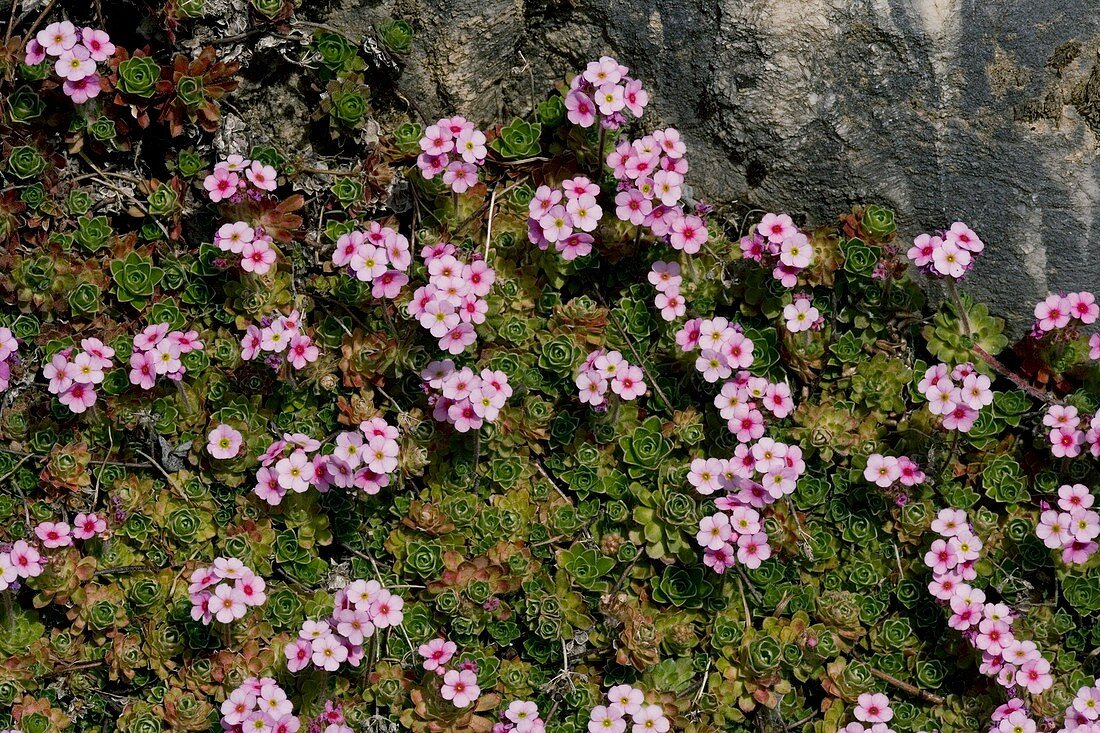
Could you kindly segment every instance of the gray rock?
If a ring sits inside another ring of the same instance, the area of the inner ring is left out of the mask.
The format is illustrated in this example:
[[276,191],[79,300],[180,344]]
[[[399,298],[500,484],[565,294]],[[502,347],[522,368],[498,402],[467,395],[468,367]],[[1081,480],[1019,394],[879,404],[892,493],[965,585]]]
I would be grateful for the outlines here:
[[418,35],[400,84],[429,117],[457,111],[488,122],[504,112],[524,112],[556,81],[604,52],[618,57],[653,93],[648,124],[678,126],[688,139],[694,187],[715,202],[797,213],[808,223],[826,223],[855,203],[882,203],[895,209],[905,237],[963,220],[975,227],[989,247],[965,287],[1009,317],[1017,333],[1029,322],[1031,305],[1049,291],[1100,287],[1100,240],[1097,135],[1100,130],[1100,6],[1093,0],[589,0],[397,0],[334,10],[332,22],[393,13],[413,21]]

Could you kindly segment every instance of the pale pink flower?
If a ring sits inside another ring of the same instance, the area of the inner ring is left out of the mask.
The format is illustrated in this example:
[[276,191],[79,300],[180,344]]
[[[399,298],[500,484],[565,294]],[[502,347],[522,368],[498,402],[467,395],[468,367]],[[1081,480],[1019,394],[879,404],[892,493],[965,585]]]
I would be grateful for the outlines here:
[[1035,306],[1034,313],[1040,329],[1045,332],[1063,328],[1069,323],[1071,316],[1071,305],[1067,299],[1059,295],[1052,294]]
[[448,663],[457,650],[457,645],[453,642],[439,638],[435,638],[426,643],[422,644],[418,648],[418,652],[424,659],[423,666],[426,671],[435,671]]
[[216,587],[208,602],[210,611],[216,620],[222,623],[229,623],[244,616],[248,607],[242,595],[234,588],[228,584],[221,584]]
[[35,534],[42,543],[45,548],[50,549],[72,545],[72,540],[71,531],[69,525],[63,522],[54,522],[46,521],[37,525],[35,529]]
[[208,435],[207,451],[216,459],[233,459],[239,454],[243,441],[241,433],[228,424],[219,424]]
[[855,717],[862,722],[877,723],[887,723],[893,718],[893,714],[888,697],[880,693],[864,693],[859,695],[854,713]]
[[88,49],[81,45],[77,45],[61,54],[55,64],[55,71],[61,78],[72,81],[79,81],[96,72],[96,62],[90,58]]
[[273,166],[263,164],[259,161],[252,161],[249,167],[245,172],[247,179],[258,189],[270,192],[275,190],[277,186],[277,173]]
[[58,57],[65,51],[72,49],[78,43],[78,34],[74,25],[68,21],[51,23],[38,32],[35,40],[49,55]]
[[760,222],[757,226],[757,231],[774,243],[779,244],[798,231],[790,216],[786,214],[780,214],[766,213]]

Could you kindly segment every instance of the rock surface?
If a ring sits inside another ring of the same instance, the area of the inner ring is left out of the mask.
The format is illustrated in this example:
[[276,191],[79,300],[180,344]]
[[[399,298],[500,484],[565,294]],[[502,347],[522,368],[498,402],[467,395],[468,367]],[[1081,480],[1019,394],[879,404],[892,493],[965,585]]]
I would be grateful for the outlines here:
[[601,53],[617,56],[653,93],[648,122],[678,126],[688,139],[694,187],[714,201],[799,213],[807,223],[823,223],[856,203],[882,203],[895,209],[904,236],[966,220],[989,246],[966,287],[1009,317],[1017,333],[1030,321],[1030,305],[1051,290],[1100,289],[1100,164],[1096,161],[1100,128],[1100,14],[1095,3],[1076,0],[447,0],[348,1],[335,3],[324,16],[332,26],[354,32],[393,14],[413,22],[418,34],[400,85],[429,116],[456,110],[482,120],[497,120],[502,112],[525,112],[558,79]]

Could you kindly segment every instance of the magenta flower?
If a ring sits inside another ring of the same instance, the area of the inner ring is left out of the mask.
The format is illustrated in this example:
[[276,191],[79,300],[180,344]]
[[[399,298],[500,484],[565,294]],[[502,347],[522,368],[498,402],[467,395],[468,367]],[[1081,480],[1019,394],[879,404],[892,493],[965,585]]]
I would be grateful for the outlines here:
[[111,42],[109,34],[104,31],[88,27],[84,27],[81,31],[81,42],[83,46],[89,53],[91,59],[96,62],[101,62],[105,61],[113,55],[116,49],[115,45]]

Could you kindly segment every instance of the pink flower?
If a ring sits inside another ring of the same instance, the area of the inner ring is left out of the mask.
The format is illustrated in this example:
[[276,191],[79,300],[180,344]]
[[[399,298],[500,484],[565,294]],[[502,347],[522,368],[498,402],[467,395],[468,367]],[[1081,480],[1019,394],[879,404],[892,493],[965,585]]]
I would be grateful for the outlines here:
[[78,35],[75,27],[70,21],[62,21],[49,24],[37,33],[36,40],[39,45],[44,48],[46,53],[52,56],[58,57],[65,51],[72,49],[78,43]]
[[72,81],[79,81],[96,72],[96,62],[90,58],[89,50],[79,45],[62,53],[55,64],[55,71],[61,78]]
[[1067,299],[1057,295],[1051,295],[1035,306],[1034,313],[1040,329],[1045,332],[1063,328],[1069,323],[1071,316],[1071,304]]
[[693,215],[687,215],[676,220],[672,225],[672,232],[670,236],[670,244],[674,249],[681,250],[688,254],[698,253],[703,243],[708,242],[709,236],[705,223],[700,217]]
[[465,129],[456,136],[456,145],[455,149],[467,164],[479,164],[483,162],[487,154],[486,137],[481,131],[474,129]]
[[907,256],[917,267],[928,267],[932,262],[934,253],[943,243],[943,239],[925,233],[919,235],[915,238],[913,246],[907,252]]
[[590,127],[594,124],[596,112],[595,104],[589,96],[577,90],[572,90],[565,96],[565,105],[567,112],[567,117],[569,121],[584,128]]
[[297,449],[289,456],[278,461],[275,467],[279,484],[284,489],[298,493],[302,493],[308,490],[309,486],[315,475],[315,469],[311,461],[303,450]]
[[663,713],[663,709],[660,705],[650,704],[641,706],[639,710],[633,714],[633,720],[632,733],[666,733],[670,727],[670,723]]
[[68,407],[73,413],[80,414],[84,412],[96,402],[97,396],[94,388],[88,384],[75,383],[59,396],[59,401]]
[[1093,334],[1089,340],[1089,358],[1093,360],[1100,360],[1100,334]]
[[1100,316],[1100,304],[1096,303],[1095,296],[1089,292],[1078,292],[1068,294],[1066,298],[1071,315],[1085,324],[1093,324]]
[[214,590],[208,601],[210,611],[216,620],[222,623],[229,623],[244,616],[248,608],[242,595],[233,587],[228,584],[220,584]]
[[63,522],[51,522],[47,521],[39,524],[35,529],[35,534],[42,542],[44,547],[50,549],[72,545],[72,538],[69,525]]
[[1049,440],[1051,444],[1051,452],[1056,457],[1075,457],[1080,454],[1085,440],[1085,432],[1069,427],[1060,427],[1050,431]]
[[809,266],[813,257],[813,250],[806,235],[796,232],[782,242],[780,254],[780,261],[787,266],[798,269],[803,269]]
[[85,540],[90,539],[106,530],[106,522],[94,513],[87,514],[83,513],[78,513],[74,519],[73,536],[78,539]]
[[632,400],[646,393],[647,388],[644,381],[643,372],[640,367],[632,365],[614,376],[610,383],[611,390],[625,400]]
[[454,161],[448,165],[444,173],[443,178],[444,183],[450,186],[455,193],[464,193],[477,184],[478,180],[477,168],[471,163],[463,161]]
[[944,235],[944,241],[953,243],[964,250],[974,253],[979,253],[983,251],[984,245],[978,237],[968,226],[961,222],[955,222]]
[[170,329],[169,323],[160,323],[148,326],[139,334],[134,338],[133,345],[135,350],[147,351],[152,349],[166,336]]
[[245,243],[242,248],[242,257],[241,266],[244,271],[262,275],[267,273],[277,258],[276,252],[267,241],[260,239],[252,242]]
[[425,129],[419,144],[424,153],[430,156],[440,156],[450,152],[454,149],[454,142],[452,133],[444,127],[439,125],[432,125]]
[[767,533],[760,532],[752,535],[745,534],[738,537],[737,542],[737,557],[740,562],[750,569],[759,568],[763,561],[771,557],[771,549],[768,543]]
[[243,221],[238,221],[224,224],[219,228],[214,237],[214,243],[219,249],[237,254],[242,253],[245,244],[254,241],[256,234],[256,230]]
[[966,512],[962,510],[953,508],[946,508],[939,511],[936,518],[931,524],[931,530],[944,537],[952,537],[960,533],[968,530],[968,525]]
[[924,560],[925,564],[936,574],[943,574],[955,567],[959,563],[959,558],[954,549],[944,539],[938,539],[933,542],[929,552],[925,555]]
[[305,335],[298,335],[291,339],[287,355],[288,360],[295,369],[302,369],[309,363],[315,362],[319,356],[319,348],[313,344],[310,338]]
[[204,179],[203,186],[208,192],[211,201],[216,203],[232,196],[237,192],[240,179],[236,173],[225,168],[215,168],[215,171]]
[[250,571],[235,581],[234,589],[243,600],[246,605],[255,607],[263,604],[266,599],[266,584],[264,580]]
[[1021,665],[1016,675],[1016,684],[1025,688],[1033,695],[1041,694],[1053,685],[1053,677],[1049,674],[1051,667],[1050,663],[1045,659],[1041,657],[1038,659],[1030,660]]
[[722,547],[731,536],[732,532],[728,515],[718,512],[713,515],[702,518],[699,523],[699,530],[696,537],[698,545],[712,550],[716,550]]
[[116,48],[107,32],[89,27],[84,27],[81,32],[81,42],[88,51],[92,60],[98,62],[106,61],[115,52]]
[[330,634],[315,639],[311,642],[312,662],[316,666],[330,672],[338,670],[341,663],[348,659],[348,649],[339,641],[335,635]]
[[858,697],[854,715],[859,721],[873,723],[887,723],[893,718],[893,712],[890,707],[890,701],[886,695],[879,693],[863,693]]
[[207,450],[215,459],[233,459],[239,454],[243,439],[241,433],[228,424],[220,424],[208,434]]
[[441,693],[443,698],[452,702],[456,708],[465,708],[480,696],[480,689],[477,684],[477,678],[475,672],[468,670],[450,670],[444,675]]
[[35,39],[31,39],[26,48],[24,63],[29,66],[35,66],[45,60],[46,56],[46,49]]
[[957,279],[962,277],[971,263],[971,254],[954,243],[945,241],[942,245],[933,252],[933,267],[939,274]]
[[418,647],[418,652],[424,659],[423,666],[426,671],[433,671],[441,667],[450,661],[457,649],[456,643],[439,638],[436,638]]
[[641,192],[636,189],[619,192],[615,197],[616,215],[620,220],[636,225],[641,225],[652,209],[652,203],[645,199]]
[[864,479],[884,488],[889,487],[900,478],[901,472],[897,458],[876,453],[869,456],[864,473]]
[[223,722],[232,726],[242,724],[256,708],[256,695],[250,690],[240,687],[233,691],[220,707]]
[[793,333],[801,332],[811,329],[821,317],[818,309],[812,305],[811,300],[801,298],[785,306],[783,312],[783,316],[786,322],[786,328]]
[[277,186],[277,173],[273,166],[263,164],[259,161],[252,161],[249,167],[245,172],[246,178],[258,189],[270,192],[275,190]]
[[404,602],[402,598],[391,594],[388,590],[382,589],[377,594],[369,609],[372,623],[379,628],[384,628],[401,625],[403,619],[403,608]]
[[757,226],[757,231],[774,243],[779,244],[798,231],[789,215],[785,214],[780,214],[766,213]]

